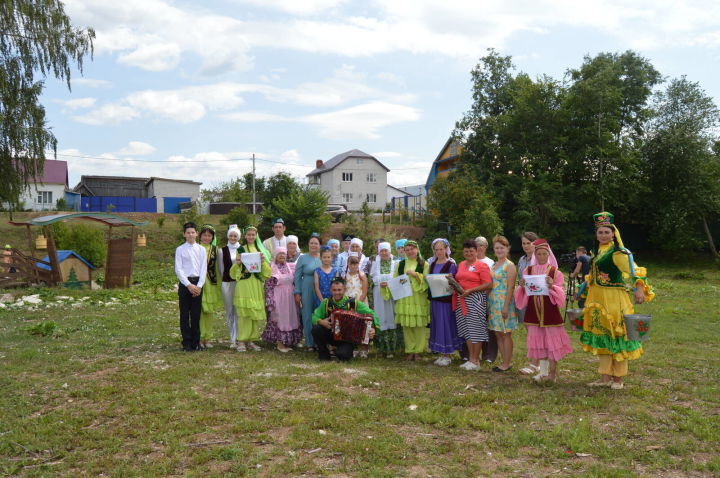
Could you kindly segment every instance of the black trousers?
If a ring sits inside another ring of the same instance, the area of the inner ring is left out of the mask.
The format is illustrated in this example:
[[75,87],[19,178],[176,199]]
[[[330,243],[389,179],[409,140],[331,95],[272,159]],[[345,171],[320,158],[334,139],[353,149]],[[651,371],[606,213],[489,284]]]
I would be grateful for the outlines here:
[[312,335],[319,354],[319,359],[325,361],[332,359],[327,345],[333,345],[336,347],[335,354],[338,359],[342,361],[348,361],[352,359],[355,345],[349,342],[337,341],[334,338],[331,330],[324,327],[321,325],[317,324],[312,327]]
[[[202,292],[198,297],[193,297],[187,287],[180,283],[178,289],[180,316],[180,327],[182,338],[182,347],[186,351],[198,350],[200,341],[200,330],[199,326],[202,303]],[[188,278],[191,284],[197,285],[199,278]]]

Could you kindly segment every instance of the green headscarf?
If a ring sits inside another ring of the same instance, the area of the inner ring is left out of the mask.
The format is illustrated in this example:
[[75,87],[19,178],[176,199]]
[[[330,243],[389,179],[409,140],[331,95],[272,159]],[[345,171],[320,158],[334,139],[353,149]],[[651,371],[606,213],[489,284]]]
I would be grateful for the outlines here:
[[272,261],[271,260],[271,255],[269,251],[265,248],[260,239],[259,234],[257,234],[258,229],[254,226],[247,226],[243,231],[243,236],[241,244],[247,245],[246,234],[249,230],[253,230],[257,232],[256,233],[255,246],[259,252],[261,252],[268,262]]

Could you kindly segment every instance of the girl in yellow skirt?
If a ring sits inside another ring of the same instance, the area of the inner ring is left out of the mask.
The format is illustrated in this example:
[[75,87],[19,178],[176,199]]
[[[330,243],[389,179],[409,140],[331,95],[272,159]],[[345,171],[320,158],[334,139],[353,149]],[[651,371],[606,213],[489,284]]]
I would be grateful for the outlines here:
[[200,244],[205,248],[207,256],[207,277],[203,286],[202,306],[200,320],[200,345],[201,351],[213,347],[210,342],[213,338],[213,319],[215,316],[215,311],[222,307],[222,299],[220,281],[218,275],[218,253],[215,228],[209,224],[201,225],[200,234]]
[[[249,348],[254,351],[258,351],[262,349],[253,342],[260,339],[260,322],[266,320],[264,293],[264,282],[271,276],[270,253],[262,244],[257,234],[257,229],[253,226],[248,226],[245,230],[243,243],[238,250],[236,262],[231,268],[230,275],[236,282],[235,293],[233,301],[236,308],[239,320],[238,340],[237,351],[244,352]],[[261,270],[257,272],[249,272],[241,260],[241,253],[256,253],[261,252]]]
[[412,290],[412,295],[398,300],[395,304],[395,319],[402,327],[407,360],[417,361],[420,354],[425,352],[428,346],[429,334],[428,324],[430,320],[430,305],[427,292],[428,286],[425,277],[429,271],[429,264],[420,256],[417,241],[406,241],[404,248],[406,258],[397,263],[395,267],[393,278],[404,274],[408,276]]
[[628,374],[628,361],[639,358],[643,352],[641,341],[628,340],[623,315],[635,313],[630,297],[632,291],[636,305],[652,300],[655,294],[648,283],[646,268],[635,265],[631,254],[624,246],[618,229],[614,224],[614,216],[606,211],[593,215],[596,229],[597,247],[592,260],[590,273],[586,278],[586,289],[582,292],[586,299],[583,317],[584,321],[583,332],[580,339],[584,350],[600,357],[599,371],[601,379],[587,384],[592,387],[609,387],[616,390],[624,388],[623,378]]

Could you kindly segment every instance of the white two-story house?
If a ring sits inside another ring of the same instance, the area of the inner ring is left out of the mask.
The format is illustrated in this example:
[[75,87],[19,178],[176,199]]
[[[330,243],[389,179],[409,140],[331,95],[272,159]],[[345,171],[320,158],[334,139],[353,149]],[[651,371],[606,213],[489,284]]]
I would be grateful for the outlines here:
[[365,200],[371,208],[376,209],[384,208],[387,200],[387,174],[390,170],[376,158],[357,149],[349,151],[339,154],[324,163],[321,159],[316,161],[316,168],[307,175],[309,184],[320,188],[329,194],[329,203],[345,205],[348,210],[356,211],[360,209]]

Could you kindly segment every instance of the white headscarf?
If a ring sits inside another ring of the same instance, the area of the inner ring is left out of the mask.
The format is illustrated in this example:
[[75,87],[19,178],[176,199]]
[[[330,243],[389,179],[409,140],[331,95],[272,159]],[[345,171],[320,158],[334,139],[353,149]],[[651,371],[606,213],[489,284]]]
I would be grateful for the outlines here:
[[381,242],[380,244],[379,242],[377,249],[378,249],[378,253],[382,250],[387,250],[391,252],[391,244],[388,242]]
[[293,235],[290,235],[286,236],[286,245],[292,242],[296,244],[297,248],[297,253],[299,254],[301,253],[301,249],[299,245],[299,240],[297,236]]
[[235,232],[238,236],[238,240],[234,243],[227,242],[227,246],[231,253],[231,258],[234,262],[237,249],[240,247],[240,239],[242,235],[240,230],[236,224],[230,224],[227,235],[229,239],[229,237],[231,232]]
[[363,245],[364,245],[363,241],[359,238],[353,238],[350,243],[351,247],[354,243],[355,244],[359,245],[361,250],[363,249]]

